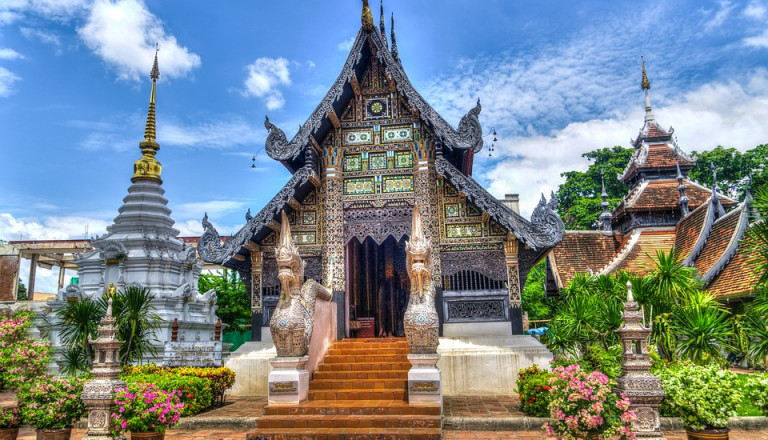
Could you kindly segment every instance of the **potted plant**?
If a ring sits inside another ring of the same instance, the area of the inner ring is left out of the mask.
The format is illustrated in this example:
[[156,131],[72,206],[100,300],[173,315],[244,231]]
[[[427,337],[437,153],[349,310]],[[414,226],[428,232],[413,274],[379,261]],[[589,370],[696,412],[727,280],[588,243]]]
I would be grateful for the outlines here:
[[20,419],[18,407],[14,406],[9,407],[5,406],[0,406],[0,440],[16,440],[19,431]]
[[166,392],[159,389],[156,385],[149,383],[131,383],[127,387],[117,389],[115,397],[115,411],[112,415],[116,436],[126,431],[131,431],[131,439],[158,440],[164,439],[166,430],[178,424],[183,406],[180,400],[178,391]]
[[29,387],[21,389],[18,394],[18,400],[21,404],[21,420],[37,428],[37,440],[66,440],[70,437],[72,425],[86,414],[86,409],[81,397],[84,379],[72,378],[61,378],[53,376],[44,376]]
[[735,373],[715,367],[708,367],[685,364],[662,369],[659,373],[659,377],[662,381],[665,393],[665,397],[662,403],[662,412],[666,414],[673,414],[679,417],[686,429],[688,440],[715,439],[729,439],[728,419],[737,415],[736,409],[743,397],[738,388]]
[[604,374],[598,371],[586,372],[577,364],[554,368],[549,382],[551,397],[549,408],[552,422],[542,425],[547,435],[567,440],[609,438],[617,435],[632,439],[636,437],[631,431],[631,422],[637,419],[635,414],[629,410],[630,402],[625,396],[619,396],[612,391],[613,382]]

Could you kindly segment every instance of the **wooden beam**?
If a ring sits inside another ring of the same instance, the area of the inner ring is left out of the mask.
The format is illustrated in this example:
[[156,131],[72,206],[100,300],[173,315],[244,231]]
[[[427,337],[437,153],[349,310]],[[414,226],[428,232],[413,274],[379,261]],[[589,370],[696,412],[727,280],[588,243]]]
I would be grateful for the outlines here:
[[333,108],[330,108],[332,109],[328,112],[328,116],[330,121],[335,129],[339,129],[341,125],[338,116]]
[[358,96],[361,95],[361,88],[355,73],[353,72],[350,79],[350,84],[352,88],[354,93]]

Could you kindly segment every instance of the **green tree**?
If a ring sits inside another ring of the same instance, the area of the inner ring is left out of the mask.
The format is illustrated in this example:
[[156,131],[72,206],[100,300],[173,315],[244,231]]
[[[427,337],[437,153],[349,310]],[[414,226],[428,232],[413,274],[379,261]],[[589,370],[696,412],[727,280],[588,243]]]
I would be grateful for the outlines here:
[[562,173],[560,177],[565,177],[566,181],[560,185],[556,194],[559,201],[558,211],[568,229],[590,229],[596,226],[598,218],[601,212],[601,194],[602,188],[600,171],[604,171],[606,190],[611,209],[615,207],[627,193],[628,187],[617,179],[617,175],[622,173],[629,161],[634,149],[616,146],[612,148],[603,148],[585,153],[581,156],[592,162],[586,172],[576,171],[569,171]]
[[27,294],[27,290],[22,280],[20,279],[19,279],[17,287],[17,301],[25,301],[29,299]]
[[198,287],[200,292],[206,292],[213,288],[217,294],[219,307],[217,313],[223,324],[229,325],[228,330],[236,330],[241,332],[245,331],[244,325],[250,324],[251,318],[250,300],[245,285],[237,272],[225,268],[221,271],[218,271],[218,275],[208,274],[200,275]]
[[697,157],[697,162],[693,169],[689,172],[689,178],[705,186],[710,187],[713,183],[713,176],[712,169],[714,168],[717,172],[718,185],[723,193],[735,198],[742,189],[743,180],[745,179],[751,168],[751,161],[740,152],[734,148],[726,148],[719,146],[711,150],[699,152],[693,152]]
[[93,352],[89,340],[97,338],[97,328],[100,320],[103,316],[104,312],[99,303],[88,298],[81,298],[77,301],[69,302],[62,308],[56,311],[55,315],[59,322],[60,333],[59,337],[65,349],[63,356],[64,365],[63,369],[65,373],[73,375],[90,370],[93,358]]
[[528,316],[530,320],[545,320],[551,318],[551,308],[546,297],[545,287],[546,273],[545,269],[547,261],[543,260],[532,268],[528,274],[525,286],[522,293],[522,307],[524,312],[528,312]]

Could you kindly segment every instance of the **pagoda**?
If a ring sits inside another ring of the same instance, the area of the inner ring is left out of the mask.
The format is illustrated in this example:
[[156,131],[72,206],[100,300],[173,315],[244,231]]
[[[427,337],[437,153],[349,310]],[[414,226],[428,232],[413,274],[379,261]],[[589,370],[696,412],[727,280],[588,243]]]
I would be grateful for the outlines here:
[[291,171],[292,177],[256,215],[246,217],[248,222],[225,243],[205,216],[198,249],[203,260],[237,270],[244,280],[252,298],[252,340],[260,341],[278,299],[279,285],[275,255],[280,229],[279,214],[285,209],[294,240],[306,265],[304,274],[331,288],[337,305],[338,339],[354,336],[403,336],[402,318],[410,283],[406,270],[405,242],[410,234],[413,206],[419,205],[426,237],[433,245],[431,260],[441,336],[458,336],[466,334],[522,335],[521,293],[529,270],[563,237],[564,225],[554,210],[556,201],[542,199],[529,221],[489,194],[472,176],[474,158],[483,148],[480,99],[461,119],[456,129],[443,119],[412,86],[398,52],[393,19],[390,39],[386,38],[383,14],[377,29],[365,0],[362,23],[343,68],[328,92],[291,139],[267,116],[264,123],[269,133],[265,143],[266,153]]
[[[213,341],[217,318],[215,314],[217,297],[213,289],[201,295],[198,290],[198,277],[203,265],[198,261],[196,249],[178,238],[179,233],[174,224],[162,184],[162,167],[156,156],[160,147],[156,140],[155,101],[157,81],[159,77],[157,52],[151,72],[152,81],[148,113],[143,141],[139,144],[142,155],[134,164],[130,187],[117,216],[104,235],[91,239],[93,251],[75,255],[74,261],[78,267],[79,285],[72,284],[60,290],[55,300],[49,302],[53,310],[63,307],[67,301],[77,301],[82,298],[96,299],[131,286],[145,287],[154,296],[152,303],[158,316],[162,319],[159,331],[155,333],[157,357],[149,356],[144,361],[159,363],[163,360],[164,342],[171,340],[171,324],[178,318],[179,341]],[[51,325],[51,337],[55,346],[59,346],[57,325]]]

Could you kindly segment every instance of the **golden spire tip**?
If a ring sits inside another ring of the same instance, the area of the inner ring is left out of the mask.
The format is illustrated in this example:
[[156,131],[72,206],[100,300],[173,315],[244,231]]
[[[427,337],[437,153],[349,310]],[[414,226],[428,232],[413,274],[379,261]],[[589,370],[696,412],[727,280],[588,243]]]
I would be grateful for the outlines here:
[[372,14],[367,0],[363,0],[363,8],[361,16],[362,26],[363,30],[370,33],[374,28],[374,24]]
[[642,62],[642,80],[641,87],[644,91],[651,88],[651,86],[646,74],[645,64],[644,57],[641,56]]

